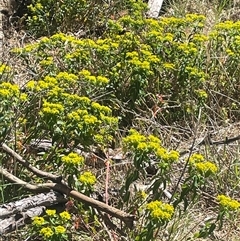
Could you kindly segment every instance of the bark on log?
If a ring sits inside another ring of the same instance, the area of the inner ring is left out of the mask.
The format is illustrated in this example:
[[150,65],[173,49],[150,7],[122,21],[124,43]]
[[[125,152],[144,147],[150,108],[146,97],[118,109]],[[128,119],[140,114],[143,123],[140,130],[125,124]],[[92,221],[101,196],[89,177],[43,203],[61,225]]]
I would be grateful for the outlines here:
[[45,206],[41,206],[37,207],[31,208],[29,210],[13,215],[10,217],[3,220],[0,219],[0,236],[11,232],[25,226],[26,223],[30,222],[31,218],[35,216],[39,216],[42,215],[45,209]]
[[23,199],[18,201],[12,202],[6,204],[0,205],[0,220],[5,218],[5,217],[13,215],[19,213],[24,212],[25,210],[39,206],[51,206],[55,204],[67,202],[67,199],[61,194],[60,193],[51,191],[52,192],[46,193],[41,193],[37,195],[26,198]]
[[67,202],[67,200],[62,194],[52,191],[48,193],[43,193],[20,200],[15,202],[11,202],[6,204],[0,205],[0,235],[8,233],[17,229],[23,226],[30,221],[32,217],[38,216],[42,215],[45,209],[53,205]]

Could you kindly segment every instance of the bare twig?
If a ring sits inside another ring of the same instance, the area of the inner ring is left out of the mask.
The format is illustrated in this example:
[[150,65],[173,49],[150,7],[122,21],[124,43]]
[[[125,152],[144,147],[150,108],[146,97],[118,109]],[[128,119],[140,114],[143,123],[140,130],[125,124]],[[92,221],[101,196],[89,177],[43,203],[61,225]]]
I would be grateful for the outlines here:
[[195,146],[196,138],[197,128],[199,125],[201,114],[201,107],[199,111],[198,117],[195,133],[194,137],[190,150],[187,160],[180,175],[172,193],[171,199],[170,199],[169,203],[171,203],[173,201],[174,195],[176,192],[184,175],[186,170],[189,163],[190,158],[194,147]]
[[227,137],[223,140],[215,141],[211,140],[210,136],[208,135],[205,136],[205,137],[201,139],[201,141],[196,144],[195,143],[193,147],[192,145],[187,149],[185,150],[180,152],[180,156],[182,156],[189,152],[191,152],[196,148],[199,146],[204,145],[227,145],[235,141],[236,141],[240,140],[240,135],[230,138]]
[[110,162],[108,158],[106,161],[106,173],[105,188],[105,203],[108,204],[108,201],[109,197],[108,192],[109,178],[110,170],[109,165],[110,167]]
[[207,144],[212,145],[219,145],[224,144],[226,145],[238,140],[240,140],[240,135],[230,138],[226,137],[225,140],[216,141],[212,141],[210,138],[206,139],[206,138],[200,143],[198,144],[201,145]]
[[48,179],[52,181],[57,183],[61,183],[62,179],[62,176],[57,176],[47,172],[43,171],[40,170],[31,165],[28,161],[24,160],[22,157],[9,147],[5,144],[3,142],[2,147],[2,149],[9,154],[15,158],[20,163],[30,171],[35,174],[39,177],[47,178]]

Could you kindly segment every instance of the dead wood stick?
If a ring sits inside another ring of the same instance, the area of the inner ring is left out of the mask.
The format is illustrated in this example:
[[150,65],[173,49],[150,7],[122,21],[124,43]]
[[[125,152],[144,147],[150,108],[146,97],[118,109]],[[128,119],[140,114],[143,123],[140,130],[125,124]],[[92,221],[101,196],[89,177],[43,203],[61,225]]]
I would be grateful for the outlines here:
[[211,145],[215,145],[226,144],[226,145],[238,140],[240,140],[240,135],[230,138],[226,137],[225,140],[216,141],[212,141],[210,138],[210,137],[206,138],[202,139],[204,140],[197,145],[201,145],[207,144]]
[[192,151],[199,146],[204,145],[220,145],[224,144],[222,145],[227,145],[235,141],[236,141],[240,140],[240,135],[230,138],[226,137],[224,140],[214,141],[211,139],[209,135],[208,135],[204,137],[200,142],[193,146],[191,146],[187,149],[180,152],[180,156],[182,156]]
[[129,214],[123,211],[96,200],[81,193],[77,191],[72,189],[66,185],[61,183],[48,183],[38,184],[36,185],[30,184],[20,179],[8,172],[2,168],[0,168],[0,173],[3,175],[10,181],[20,185],[27,189],[31,190],[32,191],[40,192],[52,190],[65,194],[90,206],[107,213],[114,217],[118,218],[126,224],[129,228],[133,228],[134,215]]
[[22,186],[23,187],[31,191],[38,192],[44,192],[49,191],[49,188],[44,185],[46,184],[40,184],[34,185],[26,182],[20,179],[7,171],[4,168],[0,168],[0,174],[2,174],[5,178],[11,182],[15,183]]
[[18,154],[4,143],[2,145],[2,149],[13,157],[20,163],[30,171],[40,177],[47,178],[50,180],[54,182],[59,183],[62,181],[62,176],[57,176],[47,172],[43,171],[40,170],[31,165],[28,161],[25,160]]

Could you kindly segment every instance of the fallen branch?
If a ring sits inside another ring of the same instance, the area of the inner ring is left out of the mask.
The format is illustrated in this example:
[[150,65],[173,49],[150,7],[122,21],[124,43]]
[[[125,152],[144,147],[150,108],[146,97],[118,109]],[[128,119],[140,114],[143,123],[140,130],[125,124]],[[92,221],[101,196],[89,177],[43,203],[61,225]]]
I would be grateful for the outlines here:
[[214,141],[209,137],[211,136],[208,136],[201,141],[198,145],[206,145],[204,144],[213,145],[219,145],[224,144],[226,145],[238,140],[240,140],[240,135],[238,135],[238,136],[230,138],[226,137],[224,138],[226,139],[218,141]]
[[57,176],[47,172],[43,171],[40,170],[31,165],[28,161],[24,160],[22,157],[9,147],[5,144],[3,142],[2,147],[2,149],[16,159],[16,160],[30,171],[35,174],[39,177],[40,177],[46,178],[54,182],[59,183],[62,181],[62,177],[61,176]]
[[[42,192],[52,190],[65,194],[99,210],[107,213],[114,217],[118,218],[126,224],[129,229],[133,227],[134,216],[123,211],[91,198],[77,191],[72,189],[66,185],[63,181],[59,182],[59,179],[54,178],[53,180],[58,181],[56,184],[56,182],[39,184],[30,184],[18,178],[1,167],[0,172],[6,179],[12,182],[20,185],[29,190],[37,192]],[[6,152],[6,149],[8,153],[15,157],[17,161],[21,163],[22,165],[27,166],[29,170],[33,170],[36,175],[40,175],[42,177],[51,177],[51,179],[56,176],[39,170],[36,168],[31,166],[28,162],[24,161],[22,157],[16,153],[10,148],[5,144],[1,145]],[[29,169],[29,165],[31,168]]]
[[226,137],[225,138],[224,140],[214,141],[213,141],[209,135],[204,136],[206,137],[201,138],[199,142],[193,146],[191,146],[187,149],[183,151],[180,152],[180,156],[182,156],[186,154],[187,153],[191,152],[197,148],[198,146],[207,145],[227,145],[235,141],[236,141],[240,140],[240,135],[230,138]]

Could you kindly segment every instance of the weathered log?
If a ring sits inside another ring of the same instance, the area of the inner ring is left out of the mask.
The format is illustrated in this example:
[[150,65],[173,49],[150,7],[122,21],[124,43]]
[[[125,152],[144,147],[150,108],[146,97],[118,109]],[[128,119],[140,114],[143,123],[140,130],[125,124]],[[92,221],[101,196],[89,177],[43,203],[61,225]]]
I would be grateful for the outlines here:
[[67,202],[67,200],[61,193],[51,191],[47,193],[43,193],[16,201],[17,202],[12,202],[0,205],[0,235],[8,233],[17,229],[23,226],[27,223],[30,222],[32,217],[38,216],[42,215],[45,209],[53,205]]
[[0,218],[0,236],[4,234],[6,234],[25,226],[25,224],[30,222],[32,217],[38,216],[42,215],[45,210],[45,206],[41,206],[37,207],[31,208],[23,212],[15,214],[9,217],[2,220]]
[[17,201],[4,204],[0,205],[0,220],[12,215],[24,212],[26,210],[39,206],[51,206],[55,204],[67,202],[67,199],[61,194],[60,193],[51,191],[52,192],[45,193],[41,193],[37,195],[22,199]]

